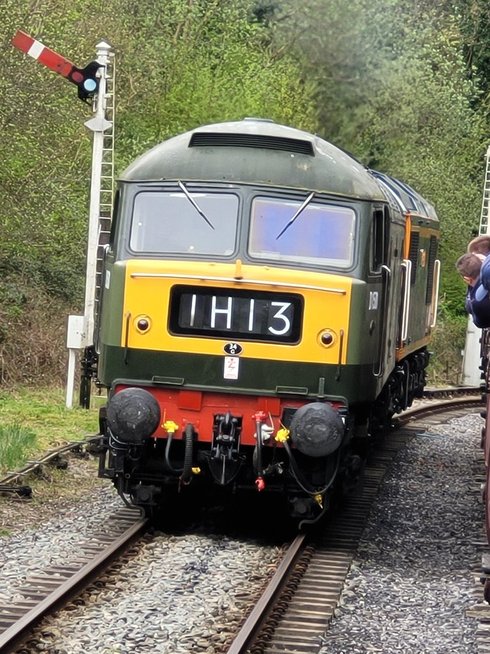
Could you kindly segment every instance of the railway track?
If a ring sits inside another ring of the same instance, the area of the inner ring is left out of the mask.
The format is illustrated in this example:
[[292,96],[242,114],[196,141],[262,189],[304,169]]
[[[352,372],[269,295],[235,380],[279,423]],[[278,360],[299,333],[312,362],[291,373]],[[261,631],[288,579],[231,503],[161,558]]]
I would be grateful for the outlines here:
[[[386,443],[370,459],[366,467],[363,484],[360,491],[343,502],[342,509],[333,513],[322,531],[299,535],[294,541],[266,591],[228,650],[228,654],[254,653],[275,654],[281,652],[317,652],[333,615],[348,571],[358,546],[370,508],[385,474],[398,451],[422,428],[430,423],[432,414],[439,410],[451,416],[461,411],[462,406],[476,408],[482,407],[481,397],[458,397],[430,406],[423,404],[398,418],[398,430],[386,439]],[[142,519],[138,510],[122,509],[108,524],[104,524],[104,532],[91,537],[77,552],[77,556],[65,565],[54,567],[32,575],[18,590],[16,603],[0,605],[0,651],[5,654],[18,646],[42,617],[61,607],[103,571],[146,528],[146,520]]]
[[15,602],[0,603],[0,653],[6,654],[20,644],[40,619],[66,603],[75,596],[89,583],[110,565],[146,528],[147,520],[142,517],[138,509],[123,508],[104,524],[104,530],[91,536],[76,552],[76,556],[63,565],[53,566],[28,577],[22,586],[17,589]]
[[307,654],[316,654],[324,643],[323,636],[327,630],[339,600],[346,576],[356,552],[370,509],[383,479],[397,453],[414,435],[437,421],[437,415],[443,412],[448,419],[461,413],[461,408],[483,408],[481,397],[458,397],[430,406],[424,404],[402,414],[397,420],[397,431],[387,437],[386,441],[368,461],[364,475],[364,483],[357,493],[343,502],[342,507],[332,515],[320,533],[298,536],[291,545],[274,577],[229,648],[226,654],[277,654],[287,652]]

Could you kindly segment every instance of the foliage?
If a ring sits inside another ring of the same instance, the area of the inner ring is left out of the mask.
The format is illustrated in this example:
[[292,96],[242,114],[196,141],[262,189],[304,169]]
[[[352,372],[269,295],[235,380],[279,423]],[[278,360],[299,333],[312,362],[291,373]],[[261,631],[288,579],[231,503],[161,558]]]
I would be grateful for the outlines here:
[[[16,425],[22,425],[23,430],[33,436],[26,436],[24,440],[29,444],[29,455],[37,454],[59,445],[65,442],[83,440],[88,436],[96,434],[98,430],[98,407],[101,403],[98,398],[94,398],[93,407],[89,410],[79,408],[69,409],[65,408],[63,398],[63,391],[44,386],[42,390],[31,389],[11,390],[3,390],[0,394],[0,412],[2,416],[2,424],[0,428],[0,448],[2,447],[3,438],[2,434],[16,433]],[[24,462],[28,450],[24,450],[23,460],[19,459],[14,465],[17,466]],[[0,453],[0,470],[5,464],[5,457]],[[14,437],[12,450],[19,449],[15,447],[16,441]]]
[[25,464],[28,458],[55,447],[67,441],[79,441],[98,432],[98,407],[99,403],[95,397],[94,406],[88,411],[80,408],[66,409],[63,402],[62,390],[45,388],[41,391],[31,390],[8,391],[4,390],[0,393],[0,412],[2,416],[2,423],[0,427],[0,473],[17,468]]
[[462,48],[465,60],[468,76],[477,80],[487,100],[490,89],[490,13],[488,9],[488,4],[479,0],[454,0],[449,3],[449,8],[454,10],[460,25],[462,40]]
[[430,361],[428,371],[428,386],[439,387],[446,385],[460,385],[462,381],[462,366],[463,362],[462,355],[465,345],[465,339],[468,320],[467,316],[452,317],[443,311],[434,332],[431,344],[432,355]]
[[12,386],[16,383],[32,384],[65,383],[65,333],[66,315],[69,311],[69,305],[41,288],[36,288],[30,284],[29,277],[6,278],[0,286],[0,381],[2,385]]

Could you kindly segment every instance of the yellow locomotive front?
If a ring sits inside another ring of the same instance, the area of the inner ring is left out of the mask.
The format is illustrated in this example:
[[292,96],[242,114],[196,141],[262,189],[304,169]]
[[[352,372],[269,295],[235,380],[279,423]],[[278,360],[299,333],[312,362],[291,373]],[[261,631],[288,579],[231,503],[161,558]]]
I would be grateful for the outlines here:
[[98,331],[99,381],[111,390],[104,423],[105,449],[101,457],[101,474],[112,477],[122,495],[141,505],[156,506],[165,490],[210,484],[226,487],[246,487],[285,493],[293,515],[311,519],[320,512],[337,475],[355,476],[360,462],[353,444],[360,424],[365,425],[369,411],[389,375],[394,356],[399,311],[388,308],[401,298],[401,270],[386,283],[383,257],[401,260],[405,226],[403,216],[390,203],[371,174],[347,155],[312,135],[262,121],[246,121],[202,128],[158,146],[130,167],[121,181],[109,249],[106,253]]

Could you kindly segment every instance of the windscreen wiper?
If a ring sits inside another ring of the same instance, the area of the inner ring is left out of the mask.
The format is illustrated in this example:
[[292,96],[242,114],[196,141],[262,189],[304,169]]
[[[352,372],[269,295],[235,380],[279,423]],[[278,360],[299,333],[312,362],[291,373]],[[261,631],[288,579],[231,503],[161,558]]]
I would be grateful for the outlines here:
[[293,223],[312,200],[316,192],[312,192],[298,209],[289,221],[284,227],[281,231],[276,237],[277,241],[284,233]]
[[177,182],[179,186],[189,201],[199,214],[214,231],[215,228],[205,214],[201,209],[196,202],[192,197],[183,183],[179,179]]

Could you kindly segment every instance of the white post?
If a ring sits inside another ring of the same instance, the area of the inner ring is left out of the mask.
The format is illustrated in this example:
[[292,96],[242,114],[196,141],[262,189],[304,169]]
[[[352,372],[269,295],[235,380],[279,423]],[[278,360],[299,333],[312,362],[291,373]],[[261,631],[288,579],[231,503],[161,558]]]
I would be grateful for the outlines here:
[[66,395],[66,408],[72,408],[73,404],[74,381],[76,358],[76,352],[82,348],[83,327],[84,317],[80,316],[70,315],[68,316],[67,335],[67,346],[69,354]]
[[462,386],[468,386],[477,387],[481,384],[480,355],[480,347],[481,329],[475,326],[470,316],[468,319],[464,354],[463,359],[463,365]]
[[68,348],[68,368],[67,375],[66,398],[65,403],[67,408],[71,409],[73,406],[74,382],[75,373],[76,367],[76,350],[72,348]]

